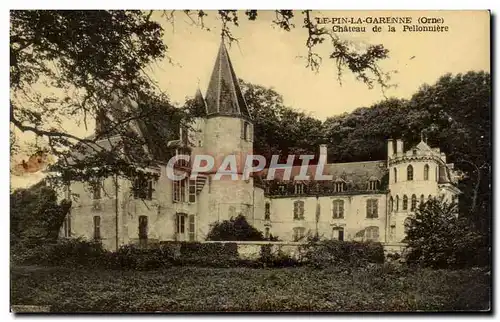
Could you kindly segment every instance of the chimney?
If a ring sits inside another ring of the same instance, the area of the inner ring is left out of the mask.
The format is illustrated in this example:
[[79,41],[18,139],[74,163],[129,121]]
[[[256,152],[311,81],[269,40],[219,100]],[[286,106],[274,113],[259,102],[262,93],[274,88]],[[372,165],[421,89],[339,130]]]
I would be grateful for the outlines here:
[[394,153],[394,143],[393,139],[388,139],[387,142],[387,152],[388,158],[392,157]]
[[325,162],[327,159],[327,145],[325,144],[320,144],[319,148],[319,152],[320,158],[324,158]]
[[396,153],[398,154],[402,154],[403,152],[403,140],[401,139],[397,139],[396,142]]

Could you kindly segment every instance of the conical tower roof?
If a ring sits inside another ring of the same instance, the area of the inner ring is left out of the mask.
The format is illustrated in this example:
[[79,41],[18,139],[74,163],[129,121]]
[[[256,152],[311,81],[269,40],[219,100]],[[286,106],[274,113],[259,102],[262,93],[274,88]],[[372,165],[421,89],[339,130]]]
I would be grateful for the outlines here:
[[234,116],[241,116],[251,118],[247,105],[243,97],[240,86],[232,65],[226,48],[222,40],[218,53],[208,87],[206,96],[207,114],[209,115],[214,114]]
[[204,99],[200,89],[198,88],[195,95],[192,108],[192,112],[193,112],[195,116],[199,116],[202,117],[207,115],[207,109],[205,99]]

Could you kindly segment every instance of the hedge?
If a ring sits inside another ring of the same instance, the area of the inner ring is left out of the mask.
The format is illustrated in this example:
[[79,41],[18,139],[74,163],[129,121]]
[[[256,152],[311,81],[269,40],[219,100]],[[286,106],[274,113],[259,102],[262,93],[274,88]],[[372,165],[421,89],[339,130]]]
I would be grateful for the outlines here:
[[293,258],[279,249],[273,252],[271,244],[261,245],[259,260],[239,260],[237,243],[168,242],[143,247],[132,245],[123,246],[116,252],[105,251],[100,243],[81,239],[70,239],[42,246],[20,248],[13,250],[13,261],[24,264],[40,264],[50,266],[90,266],[114,269],[137,270],[149,270],[167,268],[173,266],[233,267],[241,266],[248,267],[287,267],[305,264],[314,267],[320,268],[343,265],[354,266],[360,266],[370,263],[384,263],[384,258],[383,246],[379,243],[365,242],[344,242],[332,240],[311,242],[301,247],[301,258]]
[[382,244],[377,242],[363,242],[349,241],[325,240],[323,241],[312,241],[305,245],[302,250],[303,251],[302,260],[308,265],[320,268],[337,265],[360,266],[366,265],[368,263],[384,263],[384,252]]

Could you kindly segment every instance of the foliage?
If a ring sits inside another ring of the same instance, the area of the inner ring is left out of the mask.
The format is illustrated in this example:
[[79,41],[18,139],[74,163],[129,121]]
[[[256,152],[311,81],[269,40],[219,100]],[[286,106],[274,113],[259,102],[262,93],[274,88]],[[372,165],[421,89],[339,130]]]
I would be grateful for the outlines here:
[[235,218],[233,218],[219,222],[215,222],[207,235],[206,239],[212,241],[261,241],[265,240],[265,239],[261,231],[250,225],[244,216],[240,214]]
[[488,265],[489,253],[484,237],[472,229],[463,218],[459,218],[457,214],[457,205],[453,203],[448,203],[438,199],[431,199],[417,209],[414,217],[410,217],[406,239],[409,251],[407,259],[409,263],[416,263],[435,268],[457,268],[481,265]]
[[259,263],[266,267],[288,267],[297,266],[301,263],[298,260],[293,258],[289,255],[284,252],[278,247],[277,251],[273,251],[273,244],[266,244],[261,246],[259,259]]
[[162,245],[155,247],[143,248],[133,245],[126,245],[121,247],[115,252],[108,252],[102,260],[101,265],[104,267],[123,270],[150,270],[154,269],[167,268],[173,265],[175,254],[173,249],[167,245]]
[[[245,100],[253,116],[254,130],[254,153],[265,156],[268,164],[270,162],[272,155],[280,155],[280,162],[286,162],[287,155],[298,155],[302,154],[313,155],[317,154],[317,150],[323,136],[322,131],[322,122],[307,114],[293,109],[284,105],[282,96],[272,89],[258,85],[247,83],[241,80],[240,82]],[[302,162],[298,158],[296,162]]]
[[152,271],[127,271],[119,272],[94,268],[76,269],[72,267],[11,267],[11,302],[29,305],[51,305],[52,312],[154,312],[241,311],[304,311],[329,312],[392,311],[397,312],[471,310],[489,310],[491,306],[491,276],[483,270],[439,270],[419,269],[395,270],[386,265],[377,265],[371,268],[356,268],[347,272],[343,270],[317,270],[306,267],[278,268],[271,269],[176,267]]
[[307,265],[318,268],[323,268],[335,266],[355,267],[360,266],[365,266],[369,263],[384,263],[384,253],[382,244],[371,242],[342,241],[334,240],[322,240],[318,241],[312,240],[307,243],[304,247],[302,259]]
[[106,252],[102,247],[101,242],[91,241],[78,238],[74,239],[64,239],[51,243],[32,245],[20,244],[12,249],[12,258],[15,263],[34,265],[61,266],[76,267],[74,266],[94,267],[101,264]]
[[10,211],[11,225],[10,230],[11,240],[11,244],[23,243],[32,244],[42,244],[48,242],[56,242],[60,229],[71,205],[70,201],[64,200],[58,205],[56,192],[52,188],[45,186],[44,182],[27,189],[19,189],[10,194]]

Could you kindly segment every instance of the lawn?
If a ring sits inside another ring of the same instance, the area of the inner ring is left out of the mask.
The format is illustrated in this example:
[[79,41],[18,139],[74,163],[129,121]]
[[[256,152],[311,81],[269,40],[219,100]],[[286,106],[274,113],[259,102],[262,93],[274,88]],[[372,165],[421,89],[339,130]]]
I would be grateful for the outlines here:
[[414,271],[389,269],[379,266],[363,269],[334,269],[317,270],[305,267],[268,269],[176,267],[153,271],[121,271],[30,266],[30,267],[11,267],[11,304],[30,305],[51,305],[53,312],[96,312],[215,311],[420,311],[465,310],[489,310],[490,275],[483,270],[468,270],[452,271],[419,269]]

